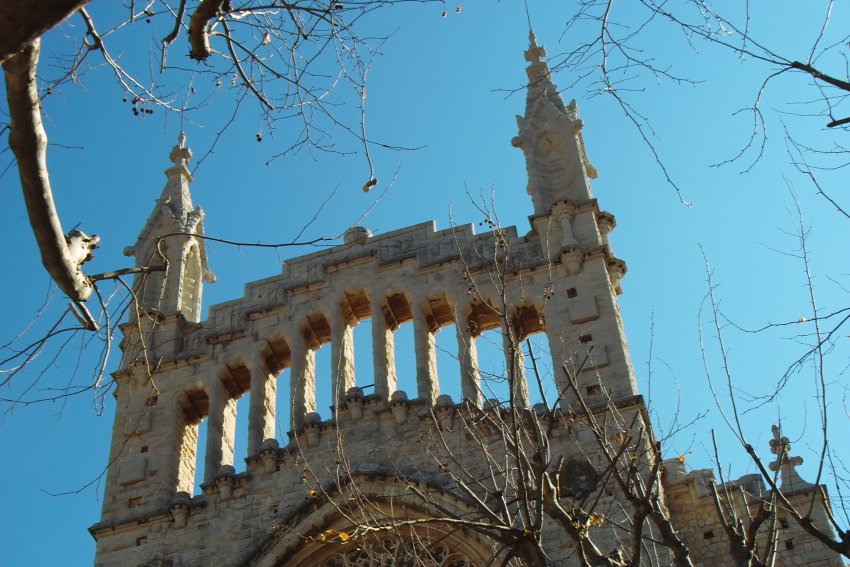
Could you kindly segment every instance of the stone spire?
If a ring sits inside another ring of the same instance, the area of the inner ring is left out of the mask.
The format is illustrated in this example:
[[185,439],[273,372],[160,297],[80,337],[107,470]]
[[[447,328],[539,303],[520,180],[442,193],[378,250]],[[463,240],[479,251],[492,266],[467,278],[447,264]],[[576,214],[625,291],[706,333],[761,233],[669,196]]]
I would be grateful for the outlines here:
[[200,322],[202,281],[214,282],[214,278],[207,265],[203,236],[203,225],[204,211],[199,207],[193,207],[189,185],[193,178],[187,167],[193,152],[187,147],[185,134],[181,131],[176,144],[171,150],[169,158],[173,165],[164,171],[167,180],[152,212],[140,233],[134,245],[123,250],[126,255],[135,257],[137,267],[165,266],[164,270],[137,276],[136,283],[142,307],[166,314],[180,312],[188,321]]
[[587,159],[580,131],[582,126],[575,100],[565,105],[551,77],[551,72],[545,60],[546,50],[538,44],[534,32],[529,32],[529,46],[524,55],[529,64],[526,69],[528,79],[525,115],[517,117],[519,133],[512,141],[513,145],[522,149],[525,155],[529,181],[527,189],[534,202],[535,215],[547,215],[555,203],[566,201],[574,203],[582,203],[592,198],[588,179],[596,178],[596,171]]
[[192,156],[192,151],[187,147],[185,134],[181,131],[178,137],[177,144],[173,146],[169,155],[169,159],[174,165],[164,172],[168,180],[160,198],[160,202],[166,204],[177,214],[187,214],[193,210],[189,188],[189,184],[193,179],[187,167],[188,163]]
[[560,111],[565,111],[564,105],[556,87],[551,79],[551,72],[545,60],[547,54],[544,47],[538,45],[535,34],[530,30],[529,35],[529,47],[524,53],[525,60],[530,64],[525,70],[529,80],[526,104],[526,116],[540,96],[546,96]]
[[803,463],[803,458],[798,456],[794,457],[790,456],[790,452],[791,444],[787,437],[781,435],[780,428],[776,425],[772,425],[773,438],[769,443],[771,451],[776,456],[776,460],[769,464],[770,471],[780,471],[780,487],[783,492],[792,491],[809,488],[814,485],[803,480],[795,468]]

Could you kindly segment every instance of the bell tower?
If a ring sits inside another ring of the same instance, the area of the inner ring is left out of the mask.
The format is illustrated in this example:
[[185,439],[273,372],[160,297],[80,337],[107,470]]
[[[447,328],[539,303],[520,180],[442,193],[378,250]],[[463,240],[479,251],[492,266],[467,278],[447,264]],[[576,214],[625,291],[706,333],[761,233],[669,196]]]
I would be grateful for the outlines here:
[[[524,116],[517,116],[518,133],[511,143],[523,151],[527,170],[527,192],[531,196],[534,213],[530,219],[533,229],[531,237],[536,239],[550,267],[552,284],[543,308],[553,368],[560,369],[566,361],[575,373],[578,388],[587,400],[601,401],[606,393],[613,399],[626,399],[638,394],[615,295],[621,293],[620,281],[626,270],[626,263],[615,256],[608,238],[616,223],[613,215],[600,209],[591,191],[590,181],[598,176],[587,157],[581,133],[582,123],[574,100],[565,105],[551,77],[544,48],[538,45],[534,33],[529,31],[529,46],[525,53],[528,82]],[[556,372],[556,380],[565,406],[575,402],[577,394],[566,382],[561,372]]]

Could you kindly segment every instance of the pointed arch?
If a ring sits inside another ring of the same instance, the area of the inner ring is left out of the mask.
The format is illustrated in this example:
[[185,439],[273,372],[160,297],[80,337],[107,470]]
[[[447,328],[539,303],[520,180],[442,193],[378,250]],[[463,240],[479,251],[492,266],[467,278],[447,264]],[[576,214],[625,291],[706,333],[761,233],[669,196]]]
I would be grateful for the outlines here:
[[[490,564],[502,551],[497,542],[463,527],[463,522],[451,521],[457,518],[474,517],[474,510],[435,477],[430,480],[420,473],[415,480],[391,473],[388,467],[375,464],[362,464],[346,479],[318,491],[320,501],[311,500],[287,514],[276,523],[277,529],[268,535],[241,565],[245,567],[281,567],[287,565],[314,565],[318,567],[369,567],[388,564],[433,565],[439,567],[469,567]],[[427,501],[414,494],[407,485],[414,481],[421,493],[427,495]],[[353,509],[345,503],[357,500],[364,509]],[[387,563],[397,557],[419,562]],[[348,498],[353,490],[357,492],[358,499]],[[345,544],[338,537],[346,533]]]

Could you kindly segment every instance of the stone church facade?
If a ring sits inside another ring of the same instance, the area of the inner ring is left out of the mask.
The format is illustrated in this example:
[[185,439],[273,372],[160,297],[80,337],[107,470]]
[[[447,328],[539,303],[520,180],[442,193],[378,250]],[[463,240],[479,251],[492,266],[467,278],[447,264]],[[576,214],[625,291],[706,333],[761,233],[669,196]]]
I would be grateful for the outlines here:
[[[550,78],[543,51],[532,38],[526,55],[529,82],[525,112],[512,143],[524,152],[534,213],[530,231],[521,236],[514,227],[476,234],[470,225],[438,230],[429,222],[378,235],[358,226],[349,230],[340,246],[285,261],[281,274],[246,285],[244,297],[210,307],[208,319],[200,320],[202,283],[213,281],[204,250],[203,211],[192,203],[187,165],[191,155],[182,136],[171,153],[165,188],[136,243],[124,251],[151,272],[137,277],[138,312],[122,327],[122,362],[115,376],[117,407],[101,520],[89,529],[97,542],[96,566],[317,566],[428,565],[454,567],[500,564],[506,550],[471,524],[481,520],[458,479],[487,476],[500,449],[474,445],[472,415],[502,415],[508,400],[484,399],[475,342],[482,333],[496,329],[504,337],[507,373],[511,376],[510,405],[534,415],[547,414],[547,407],[530,404],[540,380],[514,346],[530,335],[541,334],[548,346],[546,365],[554,369],[547,390],[561,393],[560,409],[543,416],[554,423],[547,442],[552,453],[585,465],[565,469],[566,487],[581,485],[582,475],[603,469],[597,439],[562,418],[583,408],[616,408],[617,420],[652,434],[637,387],[616,302],[626,264],[615,256],[608,240],[616,221],[592,196],[589,180],[597,176],[586,155],[575,101],[565,105]],[[663,487],[670,513],[696,565],[732,565],[727,542],[711,496],[712,471],[686,471],[683,462],[664,463]],[[777,565],[839,566],[844,564],[796,526],[781,519]],[[440,392],[436,369],[435,332],[455,333],[460,374],[461,401]],[[607,554],[623,544],[615,525],[628,506],[616,491],[598,491],[596,541]],[[362,320],[371,321],[374,385],[368,392],[354,384],[353,329]],[[407,323],[413,326],[416,392],[398,391],[393,333]],[[553,522],[543,528],[542,548],[553,565],[579,565],[575,546]],[[785,439],[777,452],[784,493],[803,499],[817,488],[799,479]],[[246,464],[234,464],[237,399],[249,394]],[[729,484],[755,497],[768,494],[758,474]],[[316,350],[330,346],[332,375],[316,375]],[[330,413],[316,408],[316,390],[329,388],[335,403]],[[276,424],[275,407],[282,396],[289,402],[290,423]],[[650,543],[644,549],[658,564],[671,564],[666,550]],[[276,429],[290,430],[286,444],[275,437]],[[196,479],[196,464],[202,453],[203,479]],[[199,427],[206,427],[206,444],[198,446]],[[370,524],[392,527],[369,533]],[[289,380],[277,379],[287,368]]]

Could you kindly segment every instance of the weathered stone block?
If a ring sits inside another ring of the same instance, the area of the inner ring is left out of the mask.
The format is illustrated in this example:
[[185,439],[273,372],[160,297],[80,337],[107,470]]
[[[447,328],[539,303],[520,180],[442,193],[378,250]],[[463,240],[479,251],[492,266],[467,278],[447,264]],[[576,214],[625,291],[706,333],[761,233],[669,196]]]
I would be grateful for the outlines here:
[[596,298],[592,296],[586,297],[578,297],[569,299],[568,307],[570,320],[574,324],[579,324],[594,320],[599,317],[599,313]]
[[120,485],[125,486],[139,482],[145,479],[147,471],[147,459],[145,456],[136,454],[137,455],[131,455],[122,460],[120,466],[119,479],[118,481]]

